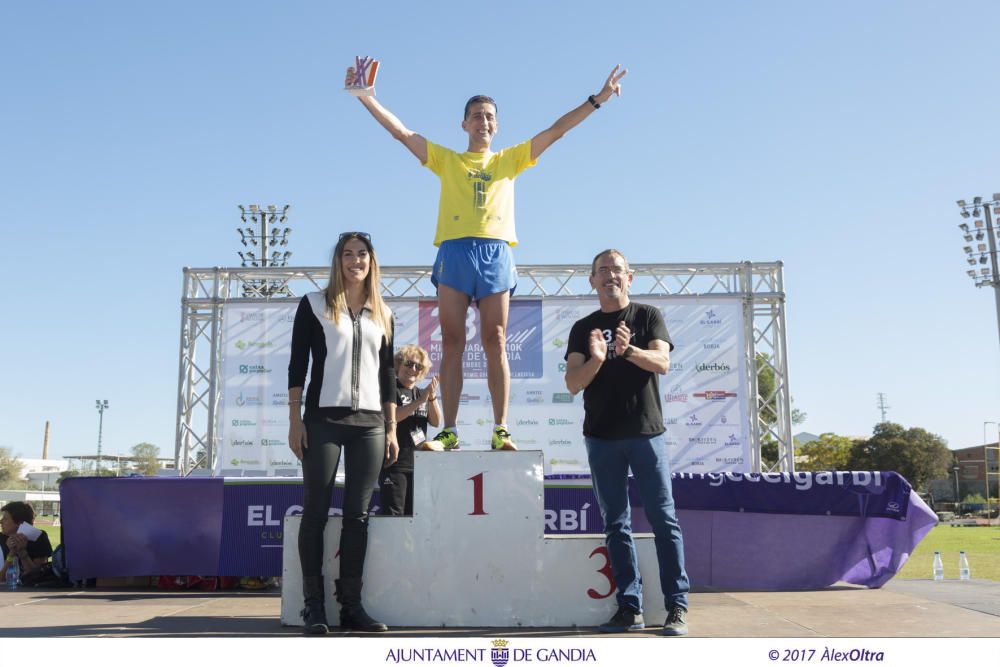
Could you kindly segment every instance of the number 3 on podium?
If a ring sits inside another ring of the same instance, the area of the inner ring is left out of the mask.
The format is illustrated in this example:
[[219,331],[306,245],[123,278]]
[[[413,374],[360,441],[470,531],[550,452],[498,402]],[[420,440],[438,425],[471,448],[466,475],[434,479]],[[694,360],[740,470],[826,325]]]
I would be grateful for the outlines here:
[[608,597],[614,593],[616,589],[616,585],[613,579],[607,548],[603,545],[594,549],[590,554],[588,558],[592,558],[596,555],[601,555],[604,560],[604,565],[599,569],[595,571],[602,575],[607,579],[609,586],[607,593],[602,594],[590,587],[587,591],[588,596],[593,599],[603,599]]

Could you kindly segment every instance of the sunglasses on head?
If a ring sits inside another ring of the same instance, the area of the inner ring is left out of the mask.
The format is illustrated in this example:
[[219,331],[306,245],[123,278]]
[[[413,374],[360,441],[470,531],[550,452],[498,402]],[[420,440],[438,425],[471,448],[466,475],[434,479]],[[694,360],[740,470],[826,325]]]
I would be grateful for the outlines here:
[[371,235],[366,232],[353,231],[341,233],[338,239],[338,243],[348,238],[355,237],[359,237],[365,239],[369,244],[373,244],[372,243]]
[[402,363],[405,367],[413,369],[419,372],[423,371],[425,367],[424,365],[418,362],[411,360],[407,360]]

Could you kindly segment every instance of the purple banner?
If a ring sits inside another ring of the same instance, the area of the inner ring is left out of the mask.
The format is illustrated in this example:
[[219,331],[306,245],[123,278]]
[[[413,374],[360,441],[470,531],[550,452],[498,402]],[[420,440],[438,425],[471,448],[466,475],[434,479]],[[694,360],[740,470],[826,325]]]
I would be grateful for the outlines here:
[[60,485],[62,536],[69,570],[74,579],[122,576],[215,574],[218,568],[223,500],[222,479],[144,478],[66,478]]
[[[906,520],[911,488],[904,478],[893,472],[845,472],[749,474],[730,473],[708,474],[676,473],[672,475],[673,495],[677,509],[748,513],[861,517],[879,517],[900,520]],[[603,533],[604,527],[588,475],[547,475],[545,489],[545,534],[574,534]],[[637,532],[650,532],[650,527],[644,515],[635,480],[630,477],[629,496],[633,511],[633,529]]]
[[[250,572],[264,572],[271,576],[281,575],[282,567],[282,549],[284,516],[302,514],[303,489],[301,479],[280,480],[272,478],[242,481],[235,479],[225,481],[221,541],[226,547],[219,555],[218,574],[225,576],[240,576]],[[342,515],[343,485],[336,485],[330,515],[337,516]]]
[[[692,580],[709,585],[782,590],[827,586],[839,581],[879,587],[901,567],[912,548],[936,522],[935,516],[911,492],[907,481],[893,472],[763,474],[674,474],[674,494],[684,532]],[[301,513],[302,488],[300,479],[69,478],[62,483],[63,533],[72,578],[167,575],[280,576],[284,517]],[[602,534],[604,525],[587,475],[558,475],[547,477],[544,492],[544,534]],[[634,532],[650,531],[633,483],[630,488]],[[331,515],[340,515],[343,489],[336,487]],[[376,492],[371,511],[376,514],[379,500]]]
[[[903,477],[893,472],[866,471],[760,473],[676,474],[672,475],[674,495],[679,508],[717,511],[860,517],[879,517],[902,520],[906,519],[911,487]],[[633,483],[630,497],[638,500]]]

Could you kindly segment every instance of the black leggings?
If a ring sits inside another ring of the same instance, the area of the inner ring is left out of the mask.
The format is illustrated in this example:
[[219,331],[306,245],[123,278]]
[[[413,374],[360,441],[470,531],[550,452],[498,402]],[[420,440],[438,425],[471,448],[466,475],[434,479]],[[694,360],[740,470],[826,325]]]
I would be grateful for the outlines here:
[[306,420],[307,447],[302,457],[304,491],[303,510],[298,543],[303,576],[320,576],[322,572],[323,550],[323,537],[334,488],[337,469],[342,448],[345,456],[345,482],[342,532],[340,542],[340,578],[362,577],[367,541],[368,509],[385,454],[385,433],[383,427],[364,427],[335,424],[322,419]]
[[413,516],[413,470],[404,471],[394,465],[381,471],[379,480],[380,488],[380,501],[381,505],[380,514],[387,516]]

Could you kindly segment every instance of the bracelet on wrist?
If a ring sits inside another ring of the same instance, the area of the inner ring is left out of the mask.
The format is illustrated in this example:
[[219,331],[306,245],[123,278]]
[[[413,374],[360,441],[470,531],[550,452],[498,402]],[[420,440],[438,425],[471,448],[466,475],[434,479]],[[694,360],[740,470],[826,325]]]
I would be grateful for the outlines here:
[[591,95],[587,98],[589,102],[594,108],[595,109],[599,109],[601,106],[601,104],[597,102],[594,95]]

